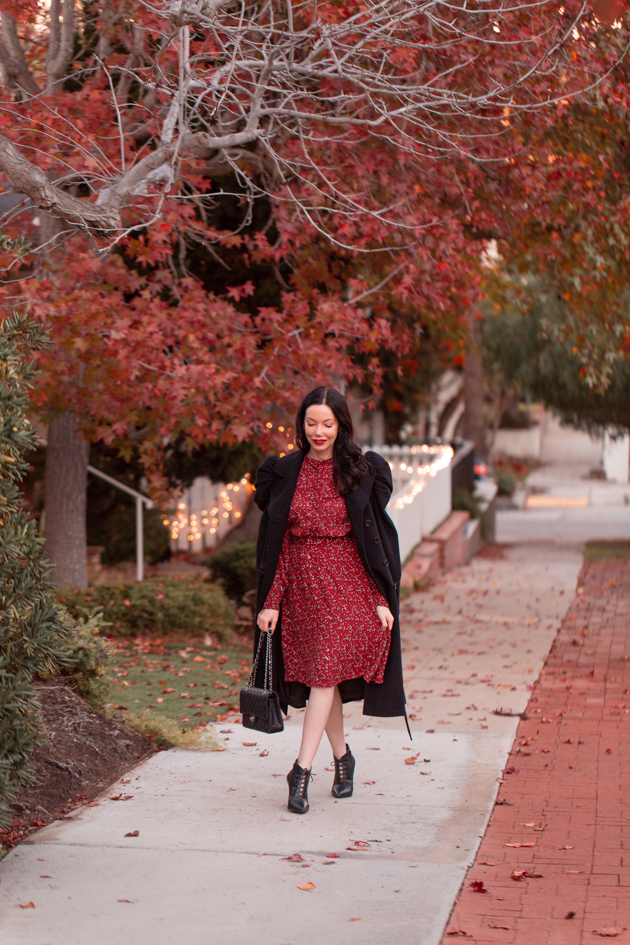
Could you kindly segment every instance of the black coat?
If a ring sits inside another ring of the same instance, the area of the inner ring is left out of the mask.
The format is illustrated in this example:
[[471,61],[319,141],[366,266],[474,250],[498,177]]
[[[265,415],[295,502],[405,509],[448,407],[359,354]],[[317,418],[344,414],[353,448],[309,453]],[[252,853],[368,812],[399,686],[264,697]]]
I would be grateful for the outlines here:
[[[345,496],[346,507],[360,556],[367,572],[387,600],[395,619],[383,683],[366,682],[363,678],[340,682],[339,689],[343,702],[364,700],[363,714],[377,716],[406,716],[403,682],[399,618],[399,594],[401,567],[397,532],[385,509],[392,492],[392,479],[389,465],[379,454],[368,452],[366,456],[374,471],[364,477],[355,491]],[[258,534],[257,555],[258,583],[256,617],[262,608],[273,583],[287,525],[290,508],[304,456],[300,450],[282,457],[268,456],[257,471],[254,499],[263,512]],[[306,705],[309,689],[304,683],[285,681],[281,642],[281,610],[273,641],[273,686],[285,711],[288,705],[300,708]],[[255,685],[263,685],[263,668],[261,660]],[[256,628],[254,653],[258,644],[260,630]]]

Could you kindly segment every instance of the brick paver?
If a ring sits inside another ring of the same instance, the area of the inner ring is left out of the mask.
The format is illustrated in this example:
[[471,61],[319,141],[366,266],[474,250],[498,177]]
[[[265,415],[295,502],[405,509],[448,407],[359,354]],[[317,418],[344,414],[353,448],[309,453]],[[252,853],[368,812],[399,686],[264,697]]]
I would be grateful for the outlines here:
[[[462,939],[478,944],[579,945],[605,940],[630,944],[630,627],[630,564],[611,560],[583,566],[576,593],[518,728],[491,819],[442,941],[442,945]],[[599,937],[595,931],[626,929],[620,933]],[[512,879],[514,871],[524,875]]]

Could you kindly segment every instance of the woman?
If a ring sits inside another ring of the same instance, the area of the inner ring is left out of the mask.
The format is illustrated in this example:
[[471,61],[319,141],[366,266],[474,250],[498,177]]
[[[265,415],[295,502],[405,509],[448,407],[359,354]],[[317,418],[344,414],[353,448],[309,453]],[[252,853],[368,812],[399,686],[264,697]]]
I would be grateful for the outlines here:
[[255,500],[263,512],[257,546],[258,587],[256,648],[261,631],[272,634],[273,678],[283,709],[306,706],[299,755],[289,775],[289,810],[302,814],[308,811],[308,788],[313,760],[325,730],[333,750],[335,773],[332,794],[338,799],[352,796],[355,761],[344,739],[342,703],[363,699],[365,715],[406,717],[402,673],[398,609],[400,561],[396,529],[384,510],[393,489],[389,464],[374,451],[364,455],[352,439],[352,423],[346,400],[334,389],[319,387],[308,394],[298,409],[295,440],[299,450],[282,457],[267,457],[257,472]]

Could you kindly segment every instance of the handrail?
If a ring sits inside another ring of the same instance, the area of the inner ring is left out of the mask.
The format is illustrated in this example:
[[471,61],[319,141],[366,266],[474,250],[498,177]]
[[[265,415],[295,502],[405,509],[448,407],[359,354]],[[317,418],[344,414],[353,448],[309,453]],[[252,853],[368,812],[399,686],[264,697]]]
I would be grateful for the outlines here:
[[136,508],[136,581],[141,582],[144,576],[143,519],[143,504],[148,509],[153,508],[154,504],[148,497],[121,483],[117,480],[88,464],[88,471],[105,481],[109,484],[130,495],[135,498]]

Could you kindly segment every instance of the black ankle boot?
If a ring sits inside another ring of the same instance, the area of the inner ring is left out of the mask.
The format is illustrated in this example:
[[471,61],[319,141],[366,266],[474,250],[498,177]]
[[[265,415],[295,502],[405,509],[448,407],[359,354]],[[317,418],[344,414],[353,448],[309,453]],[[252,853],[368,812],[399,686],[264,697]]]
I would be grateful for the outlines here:
[[287,782],[289,786],[288,810],[300,814],[304,814],[309,811],[308,794],[308,786],[312,776],[311,769],[305,769],[300,766],[296,760],[292,769],[287,776]]
[[340,759],[334,758],[335,775],[331,794],[337,798],[344,798],[351,797],[353,793],[353,778],[355,766],[355,760],[347,744],[346,745],[346,752]]

